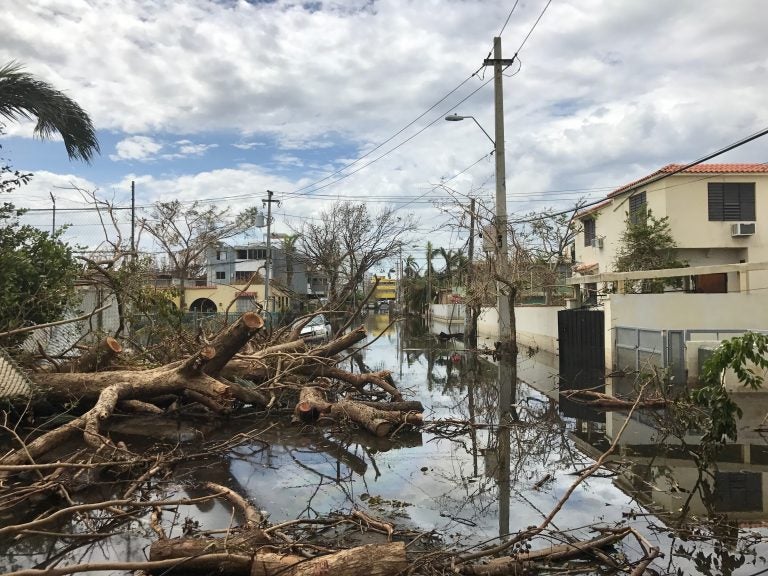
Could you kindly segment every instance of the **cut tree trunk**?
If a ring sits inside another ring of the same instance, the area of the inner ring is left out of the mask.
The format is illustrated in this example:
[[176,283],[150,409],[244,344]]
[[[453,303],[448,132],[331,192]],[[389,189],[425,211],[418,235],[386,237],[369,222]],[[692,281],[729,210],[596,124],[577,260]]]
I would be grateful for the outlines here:
[[423,423],[421,415],[416,413],[379,410],[358,402],[347,400],[331,403],[326,400],[321,389],[315,386],[305,386],[300,393],[299,401],[295,407],[294,414],[296,419],[304,422],[315,421],[320,415],[327,414],[338,421],[351,420],[362,426],[378,437],[383,437],[389,435],[395,425],[408,424],[418,426]]
[[[404,543],[373,544],[361,546],[311,559],[292,554],[283,554],[259,549],[264,543],[246,534],[220,538],[185,538],[157,541],[150,546],[150,561],[179,559],[179,566],[170,571],[166,568],[156,572],[179,574],[209,574],[216,573],[233,576],[394,576],[408,567]],[[217,566],[206,560],[209,554],[226,561]]]
[[[102,448],[117,449],[111,442],[100,434],[101,423],[110,417],[119,401],[145,399],[168,394],[186,394],[218,411],[226,410],[233,397],[233,387],[217,380],[204,372],[211,361],[216,359],[217,363],[213,365],[213,373],[220,362],[226,363],[255,331],[264,326],[261,318],[252,313],[246,313],[228,331],[213,340],[220,348],[209,345],[204,346],[193,356],[181,362],[146,371],[123,371],[88,373],[60,373],[38,374],[34,376],[35,381],[43,390],[43,394],[49,402],[65,399],[97,399],[94,407],[81,417],[44,434],[25,446],[20,448],[0,459],[1,464],[33,463],[38,457],[54,448],[82,428],[86,443],[98,449]],[[242,394],[246,391],[238,386],[238,393]]]
[[62,369],[66,372],[95,372],[99,370],[108,367],[112,362],[122,351],[122,346],[115,338],[108,336],[87,351],[82,355],[67,366]]
[[393,543],[364,545],[308,560],[300,556],[279,554],[270,552],[260,552],[256,554],[252,565],[251,576],[342,576],[393,576],[402,572],[408,568],[405,546],[401,541]]
[[215,349],[216,353],[214,357],[207,363],[204,369],[204,373],[214,376],[218,375],[222,369],[227,363],[250,339],[255,333],[263,328],[264,324],[263,318],[254,312],[247,312],[227,330],[222,333],[211,342],[211,346]]

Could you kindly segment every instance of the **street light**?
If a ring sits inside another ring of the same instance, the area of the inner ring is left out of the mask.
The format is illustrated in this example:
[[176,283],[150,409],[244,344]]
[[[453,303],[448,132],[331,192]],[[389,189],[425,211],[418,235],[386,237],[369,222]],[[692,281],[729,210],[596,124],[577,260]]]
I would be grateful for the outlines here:
[[456,122],[461,121],[467,119],[472,119],[475,123],[482,131],[490,141],[494,147],[495,150],[496,146],[495,142],[488,133],[476,119],[474,116],[464,115],[459,115],[454,113],[445,117],[445,121]]
[[[501,46],[499,38],[495,38],[494,42],[495,112],[495,138],[494,140],[473,116],[463,116],[454,113],[445,117],[446,121],[455,122],[471,118],[494,145],[496,190],[495,199],[496,220],[495,224],[496,236],[496,247],[498,254],[498,261],[497,274],[502,274],[506,271],[508,256],[505,166],[503,106],[501,63]],[[501,282],[497,282],[497,300],[499,340],[501,344],[500,352],[508,352],[517,347],[513,342],[515,336],[511,331],[512,315],[509,300],[503,295]]]

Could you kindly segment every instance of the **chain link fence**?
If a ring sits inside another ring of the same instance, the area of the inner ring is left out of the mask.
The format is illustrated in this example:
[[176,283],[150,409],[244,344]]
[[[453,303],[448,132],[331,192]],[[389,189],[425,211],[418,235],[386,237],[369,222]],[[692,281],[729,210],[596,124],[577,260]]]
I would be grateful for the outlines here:
[[24,372],[11,357],[6,350],[0,347],[0,400],[23,397],[30,397],[32,390],[32,384]]

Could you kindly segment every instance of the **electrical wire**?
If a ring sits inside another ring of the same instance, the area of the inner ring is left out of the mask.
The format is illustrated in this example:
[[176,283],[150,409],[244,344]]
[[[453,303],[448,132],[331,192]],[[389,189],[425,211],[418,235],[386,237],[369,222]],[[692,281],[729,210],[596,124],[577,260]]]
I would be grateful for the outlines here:
[[553,0],[548,0],[546,5],[521,43],[513,56],[513,61],[517,56],[518,54],[523,48],[539,23]]
[[[503,25],[497,36],[501,37],[515,10],[520,0],[516,0]],[[490,52],[489,55],[490,57]]]

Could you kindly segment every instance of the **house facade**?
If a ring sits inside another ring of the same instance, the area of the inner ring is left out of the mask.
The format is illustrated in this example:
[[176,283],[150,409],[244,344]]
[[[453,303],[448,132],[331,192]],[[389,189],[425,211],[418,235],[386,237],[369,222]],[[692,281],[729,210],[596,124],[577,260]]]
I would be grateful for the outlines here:
[[[208,284],[213,285],[243,285],[249,282],[253,275],[257,274],[260,278],[256,283],[263,284],[263,279],[266,275],[267,257],[267,245],[263,243],[231,246],[222,244],[209,248],[206,253]],[[309,290],[308,286],[307,267],[303,258],[294,254],[289,261],[284,250],[279,247],[271,246],[271,258],[270,277],[290,291],[299,295],[306,295]],[[289,266],[291,269],[290,287],[288,286]]]
[[[615,272],[614,264],[627,218],[634,218],[648,208],[656,218],[667,217],[672,235],[677,245],[677,258],[693,267],[768,261],[768,164],[699,164],[676,173],[683,166],[671,164],[647,176],[613,191],[604,201],[577,214],[575,218],[580,224],[575,240],[575,272],[584,276]],[[710,293],[739,292],[740,286],[736,272],[698,275],[685,285],[688,291]],[[760,286],[768,287],[768,271],[755,271],[750,275],[753,288]]]

